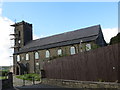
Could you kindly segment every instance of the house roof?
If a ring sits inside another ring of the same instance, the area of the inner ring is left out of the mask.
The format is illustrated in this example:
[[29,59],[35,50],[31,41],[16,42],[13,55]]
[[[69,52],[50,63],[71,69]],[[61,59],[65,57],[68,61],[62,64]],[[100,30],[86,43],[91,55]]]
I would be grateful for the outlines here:
[[33,40],[27,44],[22,48],[21,48],[19,52],[15,52],[17,53],[20,53],[25,52],[32,51],[40,49],[47,49],[59,46],[68,45],[78,43],[80,43],[80,39],[81,40],[84,42],[96,40],[98,36],[100,28],[100,25],[97,25],[89,27],[81,29],[80,29],[73,31],[67,32],[60,34],[55,35],[43,38],[37,39],[38,40]]

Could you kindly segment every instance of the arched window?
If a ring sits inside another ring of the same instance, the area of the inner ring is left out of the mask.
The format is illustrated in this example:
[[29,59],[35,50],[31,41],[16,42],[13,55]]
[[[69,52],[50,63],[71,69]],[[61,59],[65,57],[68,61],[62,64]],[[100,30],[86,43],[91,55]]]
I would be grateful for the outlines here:
[[26,60],[29,60],[29,54],[26,54]]
[[37,52],[35,52],[35,59],[39,59],[39,53]]
[[75,47],[73,45],[70,49],[70,53],[71,55],[75,54]]
[[46,58],[49,58],[50,57],[50,53],[48,49],[46,52]]
[[91,44],[86,44],[86,51],[92,50],[91,49]]
[[62,49],[58,49],[58,55],[62,55]]
[[17,61],[20,61],[20,55],[17,55]]

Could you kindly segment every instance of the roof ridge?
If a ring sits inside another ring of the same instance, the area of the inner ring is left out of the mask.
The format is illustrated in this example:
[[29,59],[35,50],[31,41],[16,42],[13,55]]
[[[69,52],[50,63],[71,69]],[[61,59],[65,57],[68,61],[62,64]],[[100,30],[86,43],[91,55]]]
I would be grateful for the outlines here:
[[62,33],[53,35],[41,38],[34,40],[32,41],[35,41],[48,38],[49,37],[49,38],[52,37],[65,34],[78,31],[81,30],[82,30],[94,27],[100,27],[100,24],[92,26],[90,26],[85,28],[77,29],[75,30]]

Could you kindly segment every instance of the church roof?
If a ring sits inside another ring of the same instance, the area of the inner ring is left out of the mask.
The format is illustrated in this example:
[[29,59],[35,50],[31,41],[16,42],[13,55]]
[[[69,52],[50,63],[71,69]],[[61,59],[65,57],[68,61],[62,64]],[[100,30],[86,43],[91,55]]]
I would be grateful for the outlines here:
[[80,29],[73,31],[67,32],[60,34],[55,35],[47,37],[34,40],[33,40],[27,44],[22,48],[21,49],[18,53],[26,52],[30,51],[34,51],[40,49],[47,49],[55,47],[58,47],[66,45],[71,45],[76,43],[80,43],[80,39],[81,40],[84,42],[92,41],[97,39],[99,32],[101,29],[100,30],[100,25],[96,25],[94,26],[89,27],[81,29]]

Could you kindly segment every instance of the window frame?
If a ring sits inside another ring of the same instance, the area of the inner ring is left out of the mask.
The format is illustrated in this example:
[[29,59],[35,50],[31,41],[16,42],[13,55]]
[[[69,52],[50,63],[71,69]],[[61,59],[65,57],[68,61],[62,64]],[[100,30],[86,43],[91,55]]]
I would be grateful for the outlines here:
[[[91,44],[89,43],[88,42],[85,46],[86,51],[90,51],[92,48],[91,49]],[[88,50],[87,47],[90,46],[90,48]]]
[[[62,49],[60,47],[57,51],[57,55],[59,56],[62,55]],[[59,52],[60,50],[60,54]]]
[[30,54],[26,53],[25,58],[26,62],[28,60],[30,60],[29,55]]
[[[72,55],[76,54],[76,50],[75,46],[71,46],[70,49],[70,55]],[[73,52],[73,50],[74,50],[74,51]]]
[[39,58],[39,52],[36,51],[34,54],[35,61],[36,60],[40,59]]
[[48,50],[46,50],[45,56],[46,58],[50,58],[50,51]]
[[17,55],[17,62],[21,61],[20,55]]

